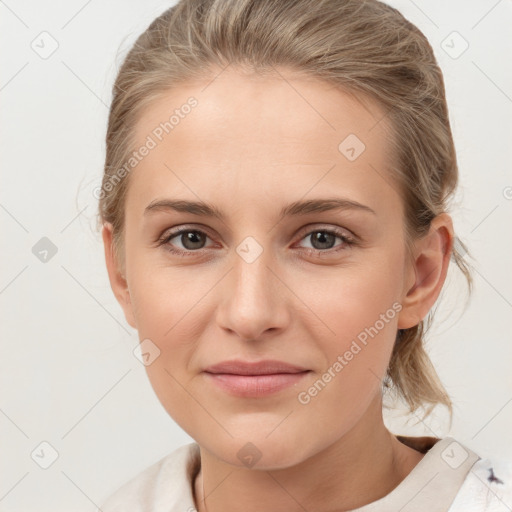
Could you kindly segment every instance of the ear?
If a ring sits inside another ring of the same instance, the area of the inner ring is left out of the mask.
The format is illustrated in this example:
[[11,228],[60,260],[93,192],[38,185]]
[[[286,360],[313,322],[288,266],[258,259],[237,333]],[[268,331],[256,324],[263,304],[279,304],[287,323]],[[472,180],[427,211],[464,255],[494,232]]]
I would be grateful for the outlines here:
[[398,329],[406,329],[415,326],[424,319],[438,298],[446,278],[454,241],[452,218],[446,213],[442,213],[432,220],[429,232],[422,238],[417,241],[414,247],[414,262],[407,270],[406,286],[402,300],[402,309],[399,316]]
[[136,329],[136,324],[133,311],[130,294],[126,278],[125,279],[124,272],[116,258],[113,249],[113,243],[112,224],[105,222],[102,229],[102,235],[104,246],[106,264],[111,287],[115,296],[122,308],[126,319],[129,325]]

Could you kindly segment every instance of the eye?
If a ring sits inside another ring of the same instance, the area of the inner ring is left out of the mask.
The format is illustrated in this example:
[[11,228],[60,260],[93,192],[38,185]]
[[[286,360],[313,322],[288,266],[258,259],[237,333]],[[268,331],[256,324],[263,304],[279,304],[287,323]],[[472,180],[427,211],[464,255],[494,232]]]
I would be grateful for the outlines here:
[[[356,239],[340,229],[329,228],[331,229],[321,229],[311,230],[302,237],[301,241],[309,239],[311,243],[311,247],[303,247],[309,253],[320,256],[347,249],[356,244]],[[206,241],[210,237],[202,230],[183,227],[179,229],[164,235],[158,240],[158,246],[162,246],[170,252],[179,256],[192,256],[194,252],[200,252],[200,250],[206,248]],[[335,247],[336,239],[340,239],[342,243]],[[176,242],[170,242],[176,238]]]
[[[338,229],[317,229],[309,232],[301,240],[310,240],[311,247],[305,247],[309,252],[322,254],[328,252],[335,252],[349,248],[356,243],[356,240],[345,232]],[[340,239],[343,243],[336,248],[335,247],[336,239]]]
[[[207,234],[200,230],[182,228],[173,232],[163,236],[158,242],[158,246],[164,246],[166,250],[179,255],[186,255],[187,252],[195,252],[205,247],[205,241],[209,238]],[[178,240],[171,244],[171,240],[176,239]],[[181,246],[175,247],[177,243],[181,243]]]

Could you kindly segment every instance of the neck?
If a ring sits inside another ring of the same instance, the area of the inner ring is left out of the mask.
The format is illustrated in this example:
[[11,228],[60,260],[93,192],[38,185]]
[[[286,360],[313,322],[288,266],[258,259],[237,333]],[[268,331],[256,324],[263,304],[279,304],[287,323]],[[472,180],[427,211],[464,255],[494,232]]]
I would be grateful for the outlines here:
[[294,466],[275,470],[254,470],[236,467],[223,462],[201,447],[201,469],[195,480],[194,486],[196,507],[199,512],[250,512],[264,510],[271,512],[285,510],[292,512],[302,512],[306,510],[314,510],[319,512],[352,510],[382,498],[398,486],[422,458],[423,454],[401,443],[388,431],[383,422],[380,396],[372,404],[358,424],[332,445]]

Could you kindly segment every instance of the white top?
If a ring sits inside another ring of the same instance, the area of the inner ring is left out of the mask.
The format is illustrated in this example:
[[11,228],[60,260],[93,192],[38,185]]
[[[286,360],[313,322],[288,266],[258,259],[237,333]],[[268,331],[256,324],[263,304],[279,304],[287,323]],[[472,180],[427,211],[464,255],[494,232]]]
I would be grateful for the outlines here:
[[[497,458],[483,459],[468,448],[451,437],[444,438],[395,436],[403,443],[425,454],[421,460],[397,487],[382,498],[350,512],[447,512],[512,512],[512,461]],[[194,442],[180,447],[126,482],[105,501],[98,511],[104,512],[196,512],[193,490],[195,478],[200,468],[200,456],[199,445]]]

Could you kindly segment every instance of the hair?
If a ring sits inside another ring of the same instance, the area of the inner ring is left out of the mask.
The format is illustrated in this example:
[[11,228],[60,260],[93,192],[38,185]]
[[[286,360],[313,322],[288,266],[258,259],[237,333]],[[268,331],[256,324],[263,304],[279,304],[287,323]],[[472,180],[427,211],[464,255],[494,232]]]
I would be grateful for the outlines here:
[[[125,199],[130,176],[125,170],[120,180],[119,170],[129,160],[134,149],[134,134],[138,119],[150,104],[174,87],[195,81],[213,79],[216,70],[233,64],[238,71],[248,70],[261,75],[281,67],[331,83],[362,101],[368,99],[384,109],[386,121],[392,127],[389,141],[393,156],[389,174],[400,190],[405,212],[404,229],[406,245],[410,255],[413,242],[428,232],[432,219],[445,211],[458,183],[458,168],[445,95],[443,76],[430,45],[423,33],[394,8],[376,0],[182,0],[152,21],[127,54],[115,80],[106,136],[106,158],[99,202],[98,229],[106,222],[112,225],[114,254],[124,269],[124,240]],[[382,390],[394,392],[407,403],[410,413],[423,406],[429,406],[425,418],[438,403],[449,409],[451,426],[453,406],[425,350],[425,335],[432,321],[432,311],[417,326],[398,330]],[[468,248],[457,238],[451,248],[451,257],[465,277],[470,293],[473,283],[469,265],[465,258]]]

